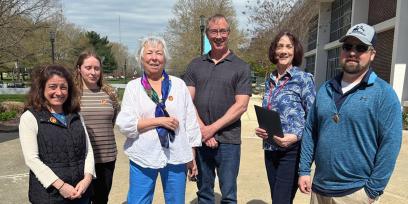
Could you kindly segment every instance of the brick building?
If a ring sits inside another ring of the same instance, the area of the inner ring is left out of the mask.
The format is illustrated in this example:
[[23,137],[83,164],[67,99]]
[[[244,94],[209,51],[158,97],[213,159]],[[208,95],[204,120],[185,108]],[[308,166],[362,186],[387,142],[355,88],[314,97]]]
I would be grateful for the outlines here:
[[305,53],[305,61],[304,65],[305,70],[314,73],[317,86],[341,72],[338,58],[341,46],[338,40],[344,35],[351,26],[360,23],[366,23],[374,27],[377,33],[377,42],[376,46],[377,54],[372,66],[377,74],[392,85],[398,96],[405,106],[408,106],[408,69],[407,65],[408,61],[408,0],[315,0],[319,5],[315,15],[308,23],[308,34],[304,41]]

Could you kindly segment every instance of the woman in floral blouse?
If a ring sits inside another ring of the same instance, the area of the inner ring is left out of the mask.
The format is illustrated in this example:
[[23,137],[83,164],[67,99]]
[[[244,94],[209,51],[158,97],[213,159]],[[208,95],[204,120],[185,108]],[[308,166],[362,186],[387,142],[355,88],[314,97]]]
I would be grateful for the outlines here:
[[298,66],[302,65],[303,49],[298,39],[291,33],[287,31],[281,31],[275,38],[270,45],[269,54],[269,58],[272,63],[276,65],[276,70],[271,73],[267,78],[265,84],[265,94],[263,98],[262,107],[276,111],[280,114],[283,135],[274,135],[272,142],[266,142],[267,134],[266,130],[260,128],[256,128],[256,133],[260,138],[264,139],[263,145],[265,158],[265,163],[273,204],[287,204],[292,203],[297,189],[298,173],[297,175],[300,147],[300,142],[307,114],[315,98],[315,89],[313,77],[311,74],[300,70]]

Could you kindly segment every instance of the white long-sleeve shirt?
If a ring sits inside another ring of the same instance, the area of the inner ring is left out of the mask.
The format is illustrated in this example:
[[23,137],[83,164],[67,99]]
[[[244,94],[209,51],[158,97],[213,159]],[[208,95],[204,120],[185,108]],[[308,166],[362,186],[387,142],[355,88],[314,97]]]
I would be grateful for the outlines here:
[[156,104],[149,98],[141,84],[141,78],[130,81],[127,85],[125,90],[120,112],[117,117],[116,124],[121,132],[127,137],[124,147],[125,153],[130,160],[143,167],[156,169],[165,167],[168,164],[181,164],[189,162],[193,159],[192,147],[196,147],[201,146],[201,134],[196,115],[196,111],[187,87],[183,81],[176,77],[170,76],[171,86],[169,96],[166,102],[166,109],[170,116],[176,118],[179,122],[179,126],[175,131],[175,138],[173,142],[169,142],[169,149],[162,147],[157,132],[155,128],[149,130],[139,134],[137,127],[139,119],[155,118],[155,112]]
[[[19,136],[25,161],[26,164],[35,175],[44,187],[47,188],[59,178],[47,165],[43,163],[39,157],[37,137],[38,129],[38,124],[36,119],[34,115],[29,111],[25,111],[20,118],[19,131]],[[87,152],[85,160],[84,173],[88,173],[95,177],[96,175],[94,168],[94,157],[91,145],[87,131],[81,115],[81,122],[84,127],[86,135],[86,144]]]

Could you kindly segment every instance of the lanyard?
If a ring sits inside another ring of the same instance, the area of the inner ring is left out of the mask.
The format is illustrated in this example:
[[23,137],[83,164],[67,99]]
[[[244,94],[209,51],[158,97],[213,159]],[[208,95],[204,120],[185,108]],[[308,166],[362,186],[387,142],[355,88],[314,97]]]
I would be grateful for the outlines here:
[[[275,88],[275,86],[272,90],[272,87],[269,92],[269,98],[267,103],[267,107],[270,111],[272,108],[272,97],[275,98],[278,93],[282,90],[288,81],[289,81],[290,77],[287,77],[284,82],[280,85],[278,89],[275,93],[275,94],[272,93]],[[272,86],[272,82],[270,82],[271,87]]]

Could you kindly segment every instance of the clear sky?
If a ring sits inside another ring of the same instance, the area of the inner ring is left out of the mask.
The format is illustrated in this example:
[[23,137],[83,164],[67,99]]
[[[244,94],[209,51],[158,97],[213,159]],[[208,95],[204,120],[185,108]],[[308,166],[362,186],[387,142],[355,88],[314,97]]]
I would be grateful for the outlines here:
[[[110,0],[61,0],[64,14],[68,21],[89,31],[95,31],[103,36],[107,36],[110,41],[121,42],[127,46],[131,54],[135,53],[138,46],[138,40],[150,34],[164,33],[169,19],[173,17],[172,10],[174,4],[177,0],[151,0],[147,1],[137,0],[118,0],[114,1]],[[247,17],[241,13],[245,10],[246,0],[232,0],[235,8],[239,23],[241,28],[247,24]],[[120,18],[120,30],[119,27],[119,16]]]

